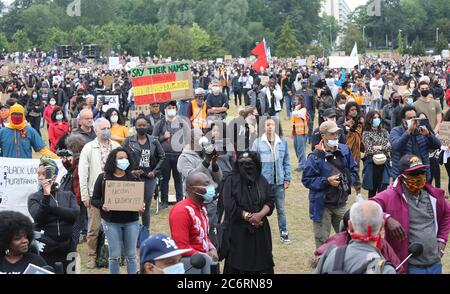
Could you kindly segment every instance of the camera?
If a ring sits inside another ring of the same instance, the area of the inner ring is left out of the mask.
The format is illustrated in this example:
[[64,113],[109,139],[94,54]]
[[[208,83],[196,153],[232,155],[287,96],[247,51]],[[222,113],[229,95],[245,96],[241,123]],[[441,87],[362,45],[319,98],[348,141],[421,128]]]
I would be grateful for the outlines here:
[[346,174],[340,173],[337,180],[340,182],[340,187],[346,192],[350,191],[350,188],[348,184],[348,178]]
[[73,155],[72,152],[71,152],[67,150],[63,149],[64,150],[60,150],[56,152],[56,155],[60,157],[71,157]]
[[211,143],[206,137],[202,137],[199,141],[199,145],[202,147],[203,151],[204,154],[208,156],[217,156],[217,151],[214,144]]
[[429,124],[429,120],[427,119],[418,119],[416,120],[417,124],[417,127],[427,127]]

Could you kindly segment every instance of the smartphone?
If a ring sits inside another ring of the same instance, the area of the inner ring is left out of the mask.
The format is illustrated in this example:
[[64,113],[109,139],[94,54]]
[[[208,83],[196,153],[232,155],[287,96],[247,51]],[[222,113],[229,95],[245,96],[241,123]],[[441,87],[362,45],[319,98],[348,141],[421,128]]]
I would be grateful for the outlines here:
[[47,181],[51,181],[53,176],[53,172],[51,167],[47,166],[45,169],[45,177]]
[[429,120],[427,119],[417,119],[416,122],[418,127],[425,127],[429,125]]

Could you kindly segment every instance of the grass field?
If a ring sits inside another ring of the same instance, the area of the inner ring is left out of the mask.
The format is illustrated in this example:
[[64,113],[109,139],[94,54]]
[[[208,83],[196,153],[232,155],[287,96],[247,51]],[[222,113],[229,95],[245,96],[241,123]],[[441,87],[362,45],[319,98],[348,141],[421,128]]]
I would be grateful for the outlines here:
[[[273,253],[275,264],[275,272],[278,274],[305,274],[310,273],[314,270],[308,265],[311,259],[315,248],[313,235],[312,222],[309,218],[309,212],[308,191],[302,184],[298,174],[293,171],[293,179],[290,187],[286,193],[287,224],[290,235],[291,243],[287,245],[280,242],[276,215],[276,212],[269,218],[272,232]],[[160,213],[155,216],[155,204],[153,200],[152,206],[151,227],[151,233],[165,233],[170,235],[170,231],[168,221],[169,210],[160,211]],[[81,258],[81,274],[104,274],[108,273],[108,269],[99,269],[91,270],[86,268],[87,256],[86,243],[79,245],[79,250]],[[286,138],[290,147],[291,163],[294,168],[298,165],[293,148],[293,140],[289,137]],[[450,252],[443,257],[443,263],[444,273],[450,273]],[[445,168],[441,168],[441,187],[447,187],[448,179]],[[285,118],[284,114],[282,114],[282,122],[284,134],[290,134],[290,124]],[[237,115],[237,108],[232,104],[230,110],[230,118]],[[355,195],[349,196],[349,206],[356,200]],[[45,130],[42,135],[46,141],[47,136]],[[367,191],[363,191],[363,195],[367,198]],[[173,192],[173,183],[171,181],[170,188]],[[125,267],[122,267],[120,271],[125,272]]]

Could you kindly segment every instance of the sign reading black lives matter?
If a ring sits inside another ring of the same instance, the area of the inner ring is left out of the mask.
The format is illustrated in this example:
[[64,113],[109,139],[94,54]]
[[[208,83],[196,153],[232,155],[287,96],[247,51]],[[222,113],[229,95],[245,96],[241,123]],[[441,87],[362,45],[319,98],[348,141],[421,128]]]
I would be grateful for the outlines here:
[[142,209],[144,201],[144,182],[122,181],[105,181],[105,199],[104,204],[109,210],[114,211],[131,211],[136,212]]

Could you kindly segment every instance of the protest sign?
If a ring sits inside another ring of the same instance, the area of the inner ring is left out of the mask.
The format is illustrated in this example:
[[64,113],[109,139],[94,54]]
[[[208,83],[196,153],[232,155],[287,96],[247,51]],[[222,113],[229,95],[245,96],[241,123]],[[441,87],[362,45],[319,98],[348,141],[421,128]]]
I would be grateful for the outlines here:
[[105,186],[105,199],[104,204],[109,210],[114,211],[138,211],[142,209],[144,201],[144,182],[120,181],[106,181]]
[[2,66],[0,69],[0,76],[3,77],[7,77],[9,74],[10,69],[9,66]]
[[217,58],[216,61],[216,63],[220,63],[219,64],[223,63],[223,58]]
[[135,68],[131,70],[131,79],[133,87],[132,88],[136,105],[166,102],[172,100],[189,99],[193,98],[193,94],[192,71],[188,62],[177,62],[179,63],[162,64],[140,68]]
[[[30,159],[8,158],[0,157],[0,173],[3,169],[3,173],[0,176],[3,182],[0,186],[0,211],[10,210],[19,212],[31,218],[28,209],[28,196],[38,191],[38,172],[40,160],[36,159]],[[61,160],[56,160],[59,170],[57,180],[58,183],[67,172],[63,166]]]
[[118,57],[109,57],[109,61],[108,66],[109,64],[109,70],[118,70],[122,68],[122,66],[120,62],[120,58]]
[[107,89],[111,88],[112,82],[113,84],[114,79],[112,75],[109,74],[104,76],[103,75],[102,79],[104,83],[106,89]]
[[238,61],[240,65],[245,65],[246,61],[246,59],[244,58],[240,58]]
[[119,95],[99,95],[98,98],[102,100],[103,103],[102,110],[105,114],[109,109],[114,108],[118,110],[119,110],[120,106],[119,101]]
[[313,66],[314,58],[313,56],[309,56],[307,59],[307,61],[306,66],[310,68]]
[[50,271],[43,268],[42,268],[30,263],[27,267],[23,273],[23,274],[27,275],[34,274],[54,274],[54,273]]
[[440,142],[441,140],[441,145],[444,146],[450,146],[450,122],[442,122],[440,126],[439,137]]
[[358,65],[358,58],[346,56],[330,56],[329,59],[329,67],[331,68],[335,68],[339,69],[341,68],[350,69]]
[[296,62],[299,66],[306,66],[307,62],[307,60],[305,59],[297,59]]
[[131,57],[130,60],[130,62],[136,64],[136,65],[140,65],[140,58],[138,57]]
[[88,73],[88,69],[86,68],[80,68],[80,74],[84,75]]
[[230,60],[234,59],[233,58],[232,55],[225,55],[224,58],[225,61]]
[[264,76],[260,75],[259,77],[261,81],[261,84],[262,86],[266,86],[269,82],[270,78],[269,76]]
[[441,54],[443,59],[447,59],[450,58],[450,50],[443,50]]

